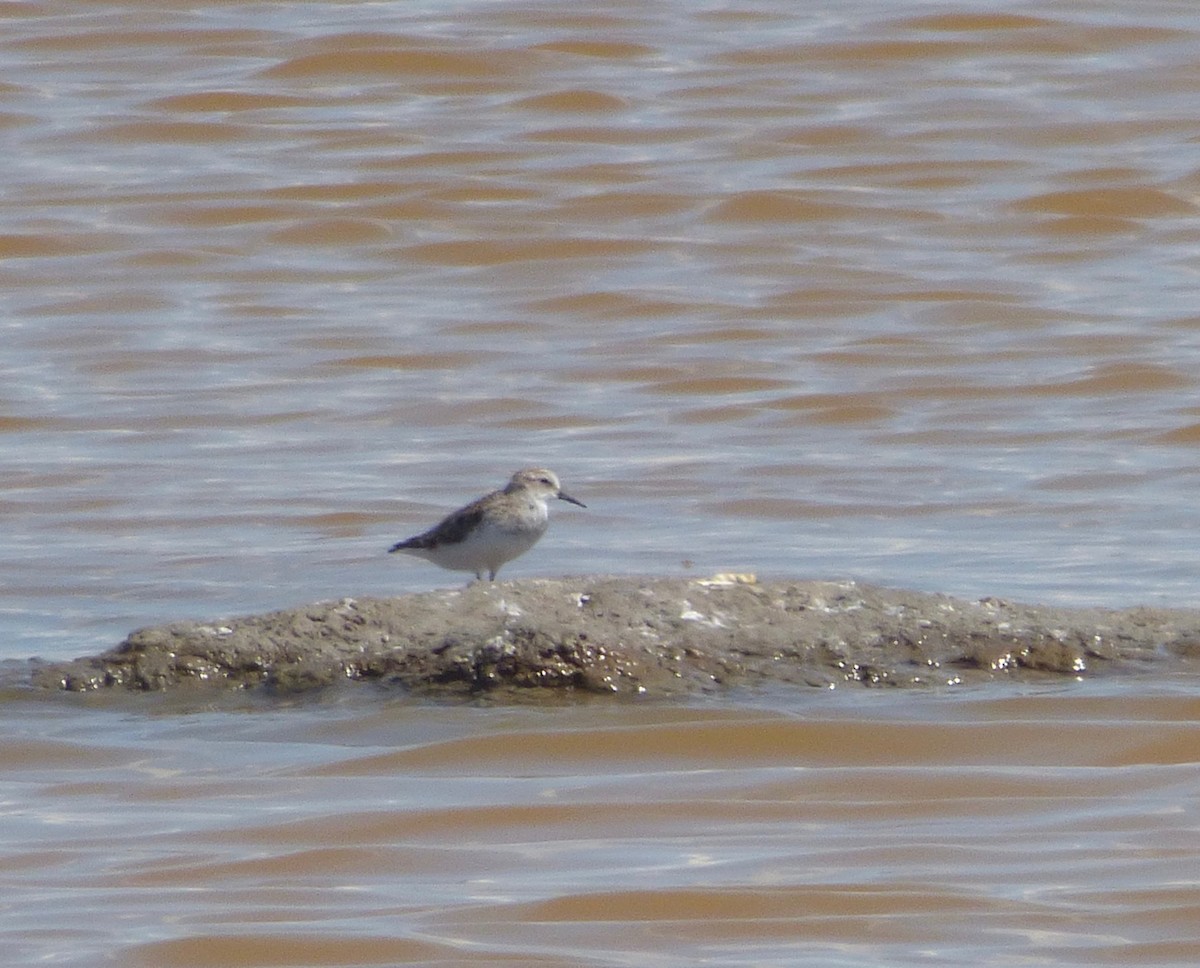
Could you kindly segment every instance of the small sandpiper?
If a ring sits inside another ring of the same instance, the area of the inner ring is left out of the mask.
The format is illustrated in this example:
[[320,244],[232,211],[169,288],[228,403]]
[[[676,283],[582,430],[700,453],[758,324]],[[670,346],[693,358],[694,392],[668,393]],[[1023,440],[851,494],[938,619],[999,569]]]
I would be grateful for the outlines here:
[[587,506],[563,492],[558,478],[553,472],[539,467],[517,471],[504,488],[490,493],[452,513],[431,529],[392,546],[388,552],[403,552],[420,557],[448,570],[474,572],[476,580],[481,580],[485,569],[491,582],[502,565],[528,551],[543,535],[548,525],[548,499],[555,498],[583,507]]

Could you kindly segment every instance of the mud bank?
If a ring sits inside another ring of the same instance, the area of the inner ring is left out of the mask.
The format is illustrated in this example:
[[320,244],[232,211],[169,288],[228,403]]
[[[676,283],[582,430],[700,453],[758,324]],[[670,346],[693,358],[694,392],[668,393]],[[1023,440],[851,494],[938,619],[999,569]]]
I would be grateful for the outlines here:
[[34,666],[34,686],[79,691],[113,688],[163,690],[183,685],[301,691],[348,680],[371,680],[426,694],[563,687],[605,693],[664,695],[712,691],[726,686],[777,683],[827,687],[847,684],[909,686],[957,684],[996,679],[1090,676],[1187,660],[1200,654],[1200,612],[1141,608],[1118,610],[1037,607],[990,599],[971,601],[844,582],[754,582],[743,575],[705,579],[576,578],[499,583],[385,599],[345,599],[214,623],[184,622],[139,630],[103,655]]

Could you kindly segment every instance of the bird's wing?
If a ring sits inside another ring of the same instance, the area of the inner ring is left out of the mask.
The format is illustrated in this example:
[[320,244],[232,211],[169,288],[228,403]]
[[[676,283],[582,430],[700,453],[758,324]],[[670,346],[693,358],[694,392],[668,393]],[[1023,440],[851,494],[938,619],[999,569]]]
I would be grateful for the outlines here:
[[408,549],[432,549],[442,545],[461,543],[481,521],[485,512],[484,503],[493,495],[488,495],[454,512],[432,528],[420,534],[400,542],[390,548],[389,552]]

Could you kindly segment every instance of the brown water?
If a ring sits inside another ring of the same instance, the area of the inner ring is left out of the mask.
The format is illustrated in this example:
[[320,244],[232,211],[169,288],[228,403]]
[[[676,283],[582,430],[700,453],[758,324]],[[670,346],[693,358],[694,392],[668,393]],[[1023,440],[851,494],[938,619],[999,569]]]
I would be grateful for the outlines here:
[[129,710],[8,702],[5,717],[1,931],[8,964],[183,966],[452,965],[1193,965],[1200,956],[1200,702],[1196,688],[1126,681],[1119,687],[961,693],[862,692],[740,698],[704,706],[591,704],[519,709],[425,706],[355,691],[309,706],[185,711],[161,700]]
[[5,289],[0,436],[5,455],[0,583],[5,654],[68,654],[109,644],[133,626],[338,596],[434,587],[447,576],[381,550],[532,462],[550,464],[586,503],[509,575],[737,569],[784,576],[850,577],[948,592],[1058,601],[1193,604],[1198,428],[1196,57],[1200,35],[1190,3],[1054,3],[1032,10],[847,2],[827,11],[772,5],[484,3],[115,5],[71,2],[6,5],[0,67],[6,174],[0,221],[0,281]]
[[[0,658],[96,652],[140,624],[436,586],[458,579],[382,550],[530,462],[551,465],[588,510],[564,509],[540,546],[506,573],[755,571],[765,576],[846,577],[955,593],[1070,602],[1200,604],[1195,575],[1200,314],[1196,308],[1200,32],[1191,2],[1011,3],[497,3],[122,4],[51,0],[0,5],[0,292]],[[427,707],[357,693],[306,706],[204,712],[9,701],[0,706],[0,933],[24,963],[233,964],[1195,964],[1195,683],[1129,681],[1047,693],[743,697],[704,707],[572,706],[520,711]]]

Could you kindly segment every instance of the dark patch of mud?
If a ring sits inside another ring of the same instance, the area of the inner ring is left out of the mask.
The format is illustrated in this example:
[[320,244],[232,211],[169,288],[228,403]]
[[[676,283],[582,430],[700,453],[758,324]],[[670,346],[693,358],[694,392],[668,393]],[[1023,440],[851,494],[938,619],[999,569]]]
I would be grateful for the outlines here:
[[186,684],[298,692],[349,680],[370,680],[428,694],[564,689],[657,696],[711,691],[731,685],[788,684],[822,687],[846,684],[909,686],[957,684],[1007,678],[1084,677],[1200,655],[1200,612],[1141,608],[1118,610],[1033,607],[988,598],[977,602],[842,582],[752,582],[736,576],[710,579],[583,578],[475,584],[466,588],[385,599],[346,599],[214,623],[178,623],[135,631],[121,644],[98,656],[35,666],[32,684],[43,688],[79,691],[113,688],[161,691]]

